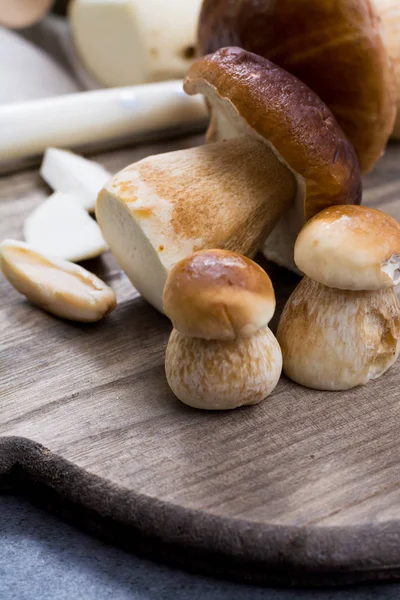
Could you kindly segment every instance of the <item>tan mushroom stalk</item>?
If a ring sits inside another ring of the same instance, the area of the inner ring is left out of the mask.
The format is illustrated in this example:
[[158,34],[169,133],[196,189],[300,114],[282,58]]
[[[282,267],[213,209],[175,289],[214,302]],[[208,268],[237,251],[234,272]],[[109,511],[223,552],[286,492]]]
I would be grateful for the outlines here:
[[184,403],[195,408],[211,410],[225,410],[258,403],[268,396],[278,383],[282,367],[282,358],[280,348],[268,325],[275,309],[275,296],[269,276],[255,263],[246,257],[224,250],[209,250],[196,253],[179,262],[171,271],[164,290],[164,307],[174,326],[166,351],[166,374],[169,385],[176,396]]
[[282,314],[277,333],[277,337],[282,349],[285,374],[296,382],[307,387],[325,390],[343,390],[366,384],[370,380],[378,378],[394,364],[399,354],[400,322],[400,308],[394,285],[400,282],[400,225],[392,218],[377,210],[354,206],[337,206],[325,210],[309,221],[300,234],[295,247],[295,262],[306,275],[290,298]]
[[[269,59],[307,84],[329,107],[355,149],[362,172],[369,171],[382,154],[392,131],[396,112],[395,83],[388,54],[398,63],[400,57],[399,18],[398,0],[270,0],[204,0],[199,22],[198,35],[199,54],[208,54],[228,45],[234,45]],[[384,36],[378,12],[387,28]],[[225,136],[229,136],[229,131],[224,130]]]
[[284,215],[284,234],[275,247],[277,261],[291,266],[294,241],[305,220],[323,208],[332,204],[358,203],[360,199],[360,176],[354,151],[329,111],[316,95],[298,80],[266,60],[236,48],[227,48],[196,62],[185,79],[185,91],[190,94],[202,93],[220,116],[219,125],[232,131],[229,141],[220,141],[217,134],[214,143],[196,148],[147,158],[126,168],[115,176],[98,195],[96,215],[104,236],[119,263],[140,293],[158,309],[162,311],[162,293],[168,273],[177,262],[195,251],[207,248],[222,248],[253,256]]

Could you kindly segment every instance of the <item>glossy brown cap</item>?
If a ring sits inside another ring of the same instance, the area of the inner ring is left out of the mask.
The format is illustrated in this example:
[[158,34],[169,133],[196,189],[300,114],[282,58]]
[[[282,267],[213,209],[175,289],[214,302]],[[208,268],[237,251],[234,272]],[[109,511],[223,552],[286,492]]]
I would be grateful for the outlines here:
[[294,254],[296,265],[309,277],[328,287],[349,290],[376,290],[394,286],[400,283],[400,224],[393,218],[379,210],[357,206],[334,206],[323,211],[310,220],[300,233],[296,241]]
[[185,91],[189,94],[203,93],[213,109],[213,128],[223,127],[222,137],[235,137],[241,135],[253,135],[270,145],[278,157],[297,177],[299,189],[298,198],[306,219],[310,218],[326,207],[335,204],[348,204],[359,203],[361,198],[361,182],[358,164],[354,150],[325,104],[302,82],[268,60],[238,48],[224,48],[195,62],[190,69],[184,83]]
[[236,338],[249,336],[268,324],[275,311],[275,296],[272,284],[266,272],[258,265],[247,257],[226,250],[205,250],[193,254],[177,263],[168,276],[163,295],[164,312],[171,320],[175,329],[187,336],[209,340],[232,340]]
[[227,46],[238,46],[270,60],[299,78],[318,94],[331,110],[356,150],[362,172],[369,171],[382,154],[393,127],[396,109],[394,77],[382,36],[380,22],[371,0],[204,0],[200,18],[198,34],[198,49],[201,55],[208,54]]

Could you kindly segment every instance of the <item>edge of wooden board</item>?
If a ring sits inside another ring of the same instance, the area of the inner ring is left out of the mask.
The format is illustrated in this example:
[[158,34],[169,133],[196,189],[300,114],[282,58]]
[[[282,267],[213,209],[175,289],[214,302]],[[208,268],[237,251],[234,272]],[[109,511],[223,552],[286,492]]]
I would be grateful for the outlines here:
[[37,443],[21,437],[0,437],[0,489],[18,493],[100,538],[139,555],[157,560],[195,572],[255,584],[272,584],[286,586],[334,586],[381,580],[400,579],[400,522],[378,523],[372,526],[336,527],[291,527],[229,519],[208,513],[187,509],[155,499],[115,485],[76,466]]

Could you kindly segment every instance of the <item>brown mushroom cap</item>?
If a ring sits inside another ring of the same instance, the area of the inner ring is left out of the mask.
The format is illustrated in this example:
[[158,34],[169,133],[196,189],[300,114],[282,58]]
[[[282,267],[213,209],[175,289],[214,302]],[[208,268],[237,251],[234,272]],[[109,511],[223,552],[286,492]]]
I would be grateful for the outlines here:
[[164,289],[163,300],[165,313],[171,320],[175,329],[187,336],[209,340],[232,340],[236,338],[249,336],[268,324],[275,311],[275,296],[271,281],[265,271],[253,261],[244,256],[226,250],[205,250],[193,254],[177,263],[170,273]]
[[225,46],[238,46],[270,60],[297,77],[315,91],[331,110],[356,150],[362,172],[368,172],[383,152],[394,123],[396,110],[394,77],[382,37],[380,21],[370,0],[254,0],[205,0],[200,17],[198,35],[199,51],[202,55],[211,53]]
[[28,27],[40,21],[50,9],[55,0],[4,0],[0,0],[0,25],[17,29]]
[[300,233],[295,245],[295,262],[299,269],[312,279],[326,286],[346,290],[377,290],[393,286],[400,282],[400,224],[393,218],[379,210],[357,206],[334,206],[323,211],[310,220]]
[[[306,220],[330,205],[359,203],[361,196],[361,183],[357,159],[352,147],[329,110],[316,94],[299,80],[268,60],[239,48],[224,48],[195,62],[186,76],[184,87],[188,94],[202,93],[211,105],[213,112],[214,139],[237,137],[241,135],[253,135],[271,147],[280,161],[287,165],[297,178],[298,185],[297,204],[301,205],[301,212]],[[303,223],[299,223],[299,230]]]

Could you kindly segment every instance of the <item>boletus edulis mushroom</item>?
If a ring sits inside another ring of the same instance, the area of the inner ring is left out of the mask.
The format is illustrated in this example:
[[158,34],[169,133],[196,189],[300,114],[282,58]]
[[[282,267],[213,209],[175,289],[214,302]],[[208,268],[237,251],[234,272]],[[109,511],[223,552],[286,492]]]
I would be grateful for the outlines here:
[[[400,42],[396,33],[396,18],[399,19],[397,0],[326,0],[204,0],[199,22],[198,37],[199,54],[208,54],[226,46],[238,46],[268,59],[296,76],[314,90],[330,109],[355,148],[362,173],[369,171],[382,154],[393,127],[396,111],[395,81],[388,54],[398,61],[400,57]],[[385,37],[379,13],[388,28]]]
[[277,337],[282,349],[284,370],[287,376],[303,386],[324,390],[346,390],[364,384],[379,377],[393,365],[399,355],[400,323],[400,306],[394,286],[400,282],[400,223],[384,213],[374,209],[356,206],[334,206],[323,211],[310,220],[300,233],[295,246],[295,262],[305,276],[286,304],[278,328]]
[[293,243],[305,221],[327,206],[338,204],[351,204],[360,202],[361,184],[357,159],[353,149],[331,113],[317,95],[296,78],[267,60],[238,48],[226,48],[194,62],[185,79],[185,89],[188,94],[203,94],[219,119],[213,124],[223,133],[228,130],[230,140],[216,134],[217,141],[196,148],[149,157],[122,170],[101,191],[97,200],[96,215],[104,236],[120,265],[140,293],[158,309],[162,311],[162,293],[168,273],[177,262],[195,251],[210,248],[222,248],[252,257],[269,234],[278,226],[279,234],[274,237],[273,259],[280,264],[293,267]]
[[271,393],[279,381],[282,368],[282,356],[278,342],[268,327],[275,310],[275,294],[269,277],[261,267],[246,257],[225,250],[208,250],[198,252],[180,261],[170,272],[164,291],[164,309],[174,326],[166,351],[166,376],[171,389],[182,402],[195,408],[211,410],[225,410],[259,403]]
[[392,135],[393,138],[400,139],[400,4],[398,0],[375,0],[375,5],[382,22],[387,49],[392,62],[395,77],[397,94],[397,114],[394,129]]

